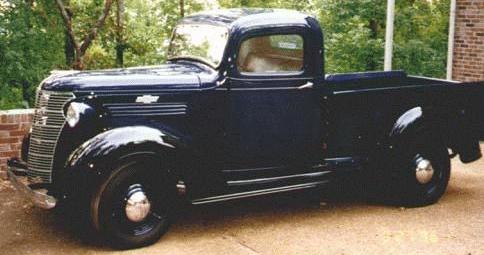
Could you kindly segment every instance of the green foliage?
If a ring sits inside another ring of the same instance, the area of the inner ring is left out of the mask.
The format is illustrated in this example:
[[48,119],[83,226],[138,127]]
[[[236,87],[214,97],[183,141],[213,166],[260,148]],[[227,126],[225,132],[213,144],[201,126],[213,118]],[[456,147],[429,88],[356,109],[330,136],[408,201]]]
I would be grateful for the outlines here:
[[[41,80],[47,76],[51,69],[67,69],[64,45],[66,40],[63,22],[54,0],[0,0],[0,109],[5,109],[31,106],[35,89]],[[277,0],[224,0],[212,1],[211,5],[201,0],[185,0],[185,15],[201,10],[219,6],[223,8],[242,7],[286,8],[298,10],[312,14],[321,22],[325,35],[326,73],[381,70],[383,66],[386,0],[303,0],[299,1]],[[112,68],[116,66],[116,49],[121,46],[124,50],[124,66],[151,65],[162,64],[166,59],[168,44],[172,30],[180,18],[179,0],[125,0],[125,17],[123,31],[123,45],[117,41],[116,12],[115,3],[106,22],[87,51],[84,60],[87,69]],[[393,69],[404,69],[409,73],[444,78],[446,61],[449,0],[397,0],[396,5]],[[101,12],[104,0],[63,0],[73,14],[73,29],[79,40],[87,33]]]
[[[356,0],[348,1],[334,0],[294,1],[272,0],[219,0],[221,6],[229,8],[236,7],[252,7],[289,8],[307,12],[317,17],[323,27],[325,38],[325,68],[327,73],[337,73],[379,70],[383,70],[384,45],[386,14],[386,0]],[[401,0],[396,1],[395,20],[393,69],[402,69],[411,74],[423,75],[435,77],[444,77],[446,61],[449,0]]]
[[47,0],[34,2],[18,0],[14,1],[7,1],[7,4],[0,14],[0,91],[1,95],[0,100],[0,109],[24,107],[32,104],[35,88],[40,81],[48,74],[50,70],[63,67],[64,59],[64,55],[62,49],[59,45],[63,45],[64,41],[62,25],[52,1]]
[[336,73],[360,71],[375,70],[382,69],[383,63],[384,30],[382,27],[385,17],[385,5],[382,5],[382,1],[376,0],[361,0],[349,1],[327,0],[319,0],[315,9],[318,11],[317,15],[325,33],[326,73]]
[[428,2],[426,1],[410,1],[397,1],[395,18],[394,53],[394,58],[393,65],[394,69],[402,69],[412,74],[443,78],[445,77],[447,50],[447,40],[449,7],[450,5],[449,0],[444,0]]
[[[378,0],[359,0],[349,1],[327,0],[319,0],[317,10],[320,10],[317,14],[325,31],[326,67],[326,72],[343,72],[381,70],[383,66],[385,28],[386,14],[386,1]],[[448,13],[449,0],[428,1],[424,0],[402,0],[396,2],[395,19],[393,69],[402,69],[411,74],[423,75],[435,77],[445,77],[445,72],[447,45]]]

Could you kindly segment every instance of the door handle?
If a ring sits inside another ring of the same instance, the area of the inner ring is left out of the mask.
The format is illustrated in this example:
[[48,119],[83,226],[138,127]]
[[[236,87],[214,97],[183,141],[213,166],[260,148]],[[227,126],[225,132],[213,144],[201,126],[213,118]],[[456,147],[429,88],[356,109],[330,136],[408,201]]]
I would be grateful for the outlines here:
[[308,82],[296,88],[299,89],[308,89],[313,88],[314,84],[313,82]]

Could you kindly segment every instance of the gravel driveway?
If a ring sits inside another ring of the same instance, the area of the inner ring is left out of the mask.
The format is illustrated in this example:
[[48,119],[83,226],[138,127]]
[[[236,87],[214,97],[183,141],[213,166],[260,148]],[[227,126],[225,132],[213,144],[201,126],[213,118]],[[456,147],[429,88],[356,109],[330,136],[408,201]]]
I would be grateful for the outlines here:
[[[6,181],[0,181],[0,254],[171,254],[386,254],[484,254],[484,158],[466,166],[454,159],[452,163],[453,170],[449,187],[446,193],[439,203],[428,207],[411,209],[369,204],[356,198],[324,199],[320,202],[306,200],[303,192],[203,206],[187,206],[167,234],[157,243],[149,247],[127,251],[114,251],[91,238],[81,238],[66,220],[51,212],[36,208],[19,197]],[[480,145],[484,152],[484,144]]]

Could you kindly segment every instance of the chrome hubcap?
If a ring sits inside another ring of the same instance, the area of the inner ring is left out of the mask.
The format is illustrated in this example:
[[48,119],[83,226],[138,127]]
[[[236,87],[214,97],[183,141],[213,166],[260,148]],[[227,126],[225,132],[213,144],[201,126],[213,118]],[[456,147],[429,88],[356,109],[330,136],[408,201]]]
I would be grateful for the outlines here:
[[150,212],[151,208],[151,204],[142,187],[140,184],[134,184],[129,187],[128,192],[126,198],[126,205],[125,209],[126,215],[129,220],[133,222],[141,222],[147,217]]
[[434,172],[433,166],[432,165],[430,161],[426,159],[421,159],[417,161],[416,172],[416,178],[419,183],[424,184],[428,183],[432,179]]

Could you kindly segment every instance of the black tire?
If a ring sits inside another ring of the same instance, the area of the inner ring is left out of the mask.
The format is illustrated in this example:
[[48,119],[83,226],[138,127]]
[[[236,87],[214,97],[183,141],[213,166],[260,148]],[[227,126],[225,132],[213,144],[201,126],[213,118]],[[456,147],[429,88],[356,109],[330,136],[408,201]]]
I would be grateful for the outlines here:
[[444,194],[450,179],[450,158],[446,147],[440,146],[435,147],[431,147],[426,150],[424,149],[414,155],[412,160],[409,163],[410,170],[415,169],[417,166],[419,159],[428,159],[432,164],[434,170],[434,174],[429,182],[423,184],[418,182],[417,180],[415,171],[406,171],[402,177],[403,184],[402,191],[403,196],[401,200],[403,204],[408,207],[415,207],[424,206],[436,203],[442,196]]
[[[114,247],[124,249],[140,247],[154,243],[169,229],[171,210],[174,205],[175,193],[173,192],[175,187],[169,179],[167,173],[159,169],[155,168],[156,164],[152,161],[144,159],[138,159],[126,162],[112,171],[92,194],[90,205],[90,220],[92,225],[102,236],[102,237]],[[127,196],[131,187],[139,187],[143,187],[143,191],[151,204],[151,207],[147,217],[140,222],[134,222],[129,219],[126,213]]]
[[[437,143],[434,140],[433,144],[425,143],[412,146],[411,150],[402,153],[396,161],[398,163],[392,167],[394,171],[390,174],[386,190],[390,203],[408,207],[417,207],[424,206],[436,203],[444,194],[448,184],[450,176],[450,158],[446,147]],[[422,183],[418,181],[416,172],[417,164],[423,160],[429,160],[433,169],[433,174],[427,182]]]

